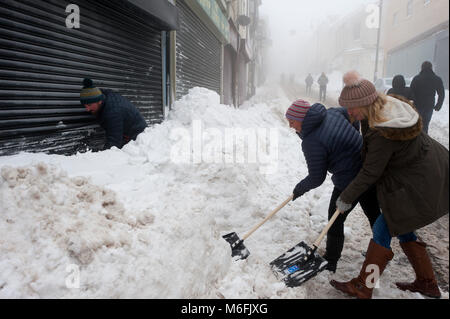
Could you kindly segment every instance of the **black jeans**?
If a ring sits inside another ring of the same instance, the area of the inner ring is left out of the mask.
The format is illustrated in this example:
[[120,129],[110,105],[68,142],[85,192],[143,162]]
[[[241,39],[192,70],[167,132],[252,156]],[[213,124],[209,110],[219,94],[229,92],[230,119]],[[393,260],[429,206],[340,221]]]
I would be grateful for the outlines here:
[[[376,193],[376,187],[372,186],[353,203],[351,209],[342,214],[340,214],[328,231],[327,236],[326,259],[330,262],[337,262],[340,258],[343,247],[344,239],[344,224],[347,217],[357,204],[359,203],[362,208],[364,213],[368,219],[371,229],[381,212],[380,210]],[[330,201],[328,215],[328,219],[329,221],[336,211],[336,202],[342,191],[334,187]]]
[[423,127],[422,131],[428,134],[429,126],[429,125],[431,121],[434,109],[432,108],[430,108],[425,110],[419,109],[418,110],[418,111],[422,118]]

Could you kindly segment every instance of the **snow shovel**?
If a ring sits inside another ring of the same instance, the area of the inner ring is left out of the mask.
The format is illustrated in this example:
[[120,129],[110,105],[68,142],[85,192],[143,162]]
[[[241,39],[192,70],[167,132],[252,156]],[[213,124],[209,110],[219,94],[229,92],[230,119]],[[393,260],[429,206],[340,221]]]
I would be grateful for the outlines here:
[[287,287],[295,287],[299,286],[325,269],[327,262],[324,258],[317,254],[316,251],[325,235],[328,231],[341,212],[337,209],[336,211],[322,232],[314,243],[312,248],[310,247],[303,241],[293,247],[270,263],[271,267],[277,278],[282,279],[285,283]]
[[280,210],[288,203],[293,199],[293,195],[292,195],[287,199],[274,210],[262,221],[252,229],[240,239],[237,234],[233,232],[223,236],[223,237],[231,246],[232,254],[232,258],[237,256],[236,260],[245,259],[249,256],[250,252],[245,246],[243,242],[255,231],[268,220]]

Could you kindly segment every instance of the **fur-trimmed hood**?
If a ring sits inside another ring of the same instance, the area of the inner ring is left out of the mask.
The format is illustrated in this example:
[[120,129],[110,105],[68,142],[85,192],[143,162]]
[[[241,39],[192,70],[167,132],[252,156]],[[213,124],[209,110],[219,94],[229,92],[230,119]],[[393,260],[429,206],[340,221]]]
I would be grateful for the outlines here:
[[391,140],[405,141],[414,139],[422,132],[422,119],[412,103],[403,98],[387,96],[387,102],[384,106],[384,111],[383,116],[388,120],[385,122],[375,124],[375,129],[384,137]]
[[407,128],[378,128],[377,126],[376,130],[379,131],[382,136],[386,138],[391,140],[404,141],[411,140],[419,136],[422,131],[422,120],[420,117],[418,121],[414,126]]

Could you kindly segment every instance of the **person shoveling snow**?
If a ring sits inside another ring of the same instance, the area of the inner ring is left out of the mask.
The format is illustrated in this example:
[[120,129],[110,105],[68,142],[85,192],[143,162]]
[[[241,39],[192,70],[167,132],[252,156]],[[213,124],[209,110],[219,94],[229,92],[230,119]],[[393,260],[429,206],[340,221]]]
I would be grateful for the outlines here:
[[[308,169],[308,175],[293,189],[294,201],[309,191],[322,185],[328,172],[333,174],[332,179],[334,186],[329,204],[328,219],[331,219],[336,210],[336,201],[340,194],[350,183],[361,167],[362,162],[360,154],[362,147],[362,138],[359,132],[359,123],[352,124],[346,111],[342,108],[332,108],[327,110],[322,104],[318,103],[311,106],[307,101],[297,100],[287,109],[286,116],[290,126],[302,140],[302,148]],[[380,212],[377,200],[375,187],[371,187],[358,198],[354,200],[349,208],[341,211],[342,213],[333,224],[327,234],[326,251],[324,257],[328,263],[325,268],[335,273],[344,245],[344,221],[359,202],[372,227]]]
[[355,72],[350,72],[344,75],[345,86],[341,93],[340,104],[347,108],[351,116],[358,120],[368,120],[369,128],[366,138],[365,158],[363,167],[351,184],[342,192],[338,200],[338,209],[346,209],[363,192],[375,183],[383,214],[379,216],[373,227],[373,237],[369,244],[364,262],[359,275],[348,282],[332,280],[330,285],[351,296],[363,299],[371,298],[374,286],[372,275],[375,266],[377,275],[381,276],[387,265],[394,255],[391,248],[391,240],[394,235],[399,238],[401,247],[408,258],[416,274],[416,280],[411,283],[400,282],[396,284],[399,289],[419,292],[428,297],[439,298],[441,294],[433,271],[431,261],[425,248],[426,244],[418,241],[414,231],[434,222],[449,212],[449,151],[422,131],[422,120],[414,106],[405,101],[378,93],[371,82],[362,78]]

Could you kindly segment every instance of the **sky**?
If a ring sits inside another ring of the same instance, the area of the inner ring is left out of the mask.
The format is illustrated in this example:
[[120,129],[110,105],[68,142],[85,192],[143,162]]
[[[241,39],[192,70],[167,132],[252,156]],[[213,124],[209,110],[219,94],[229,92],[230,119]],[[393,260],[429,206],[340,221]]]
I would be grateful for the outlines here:
[[[299,0],[263,0],[260,9],[260,13],[261,17],[267,17],[271,36],[272,44],[270,58],[271,73],[290,72],[298,68],[300,61],[310,48],[308,42],[312,29],[321,23],[336,19],[336,15],[343,16],[359,6],[374,2],[374,0],[317,0],[313,1]],[[283,55],[282,61],[278,58]]]

